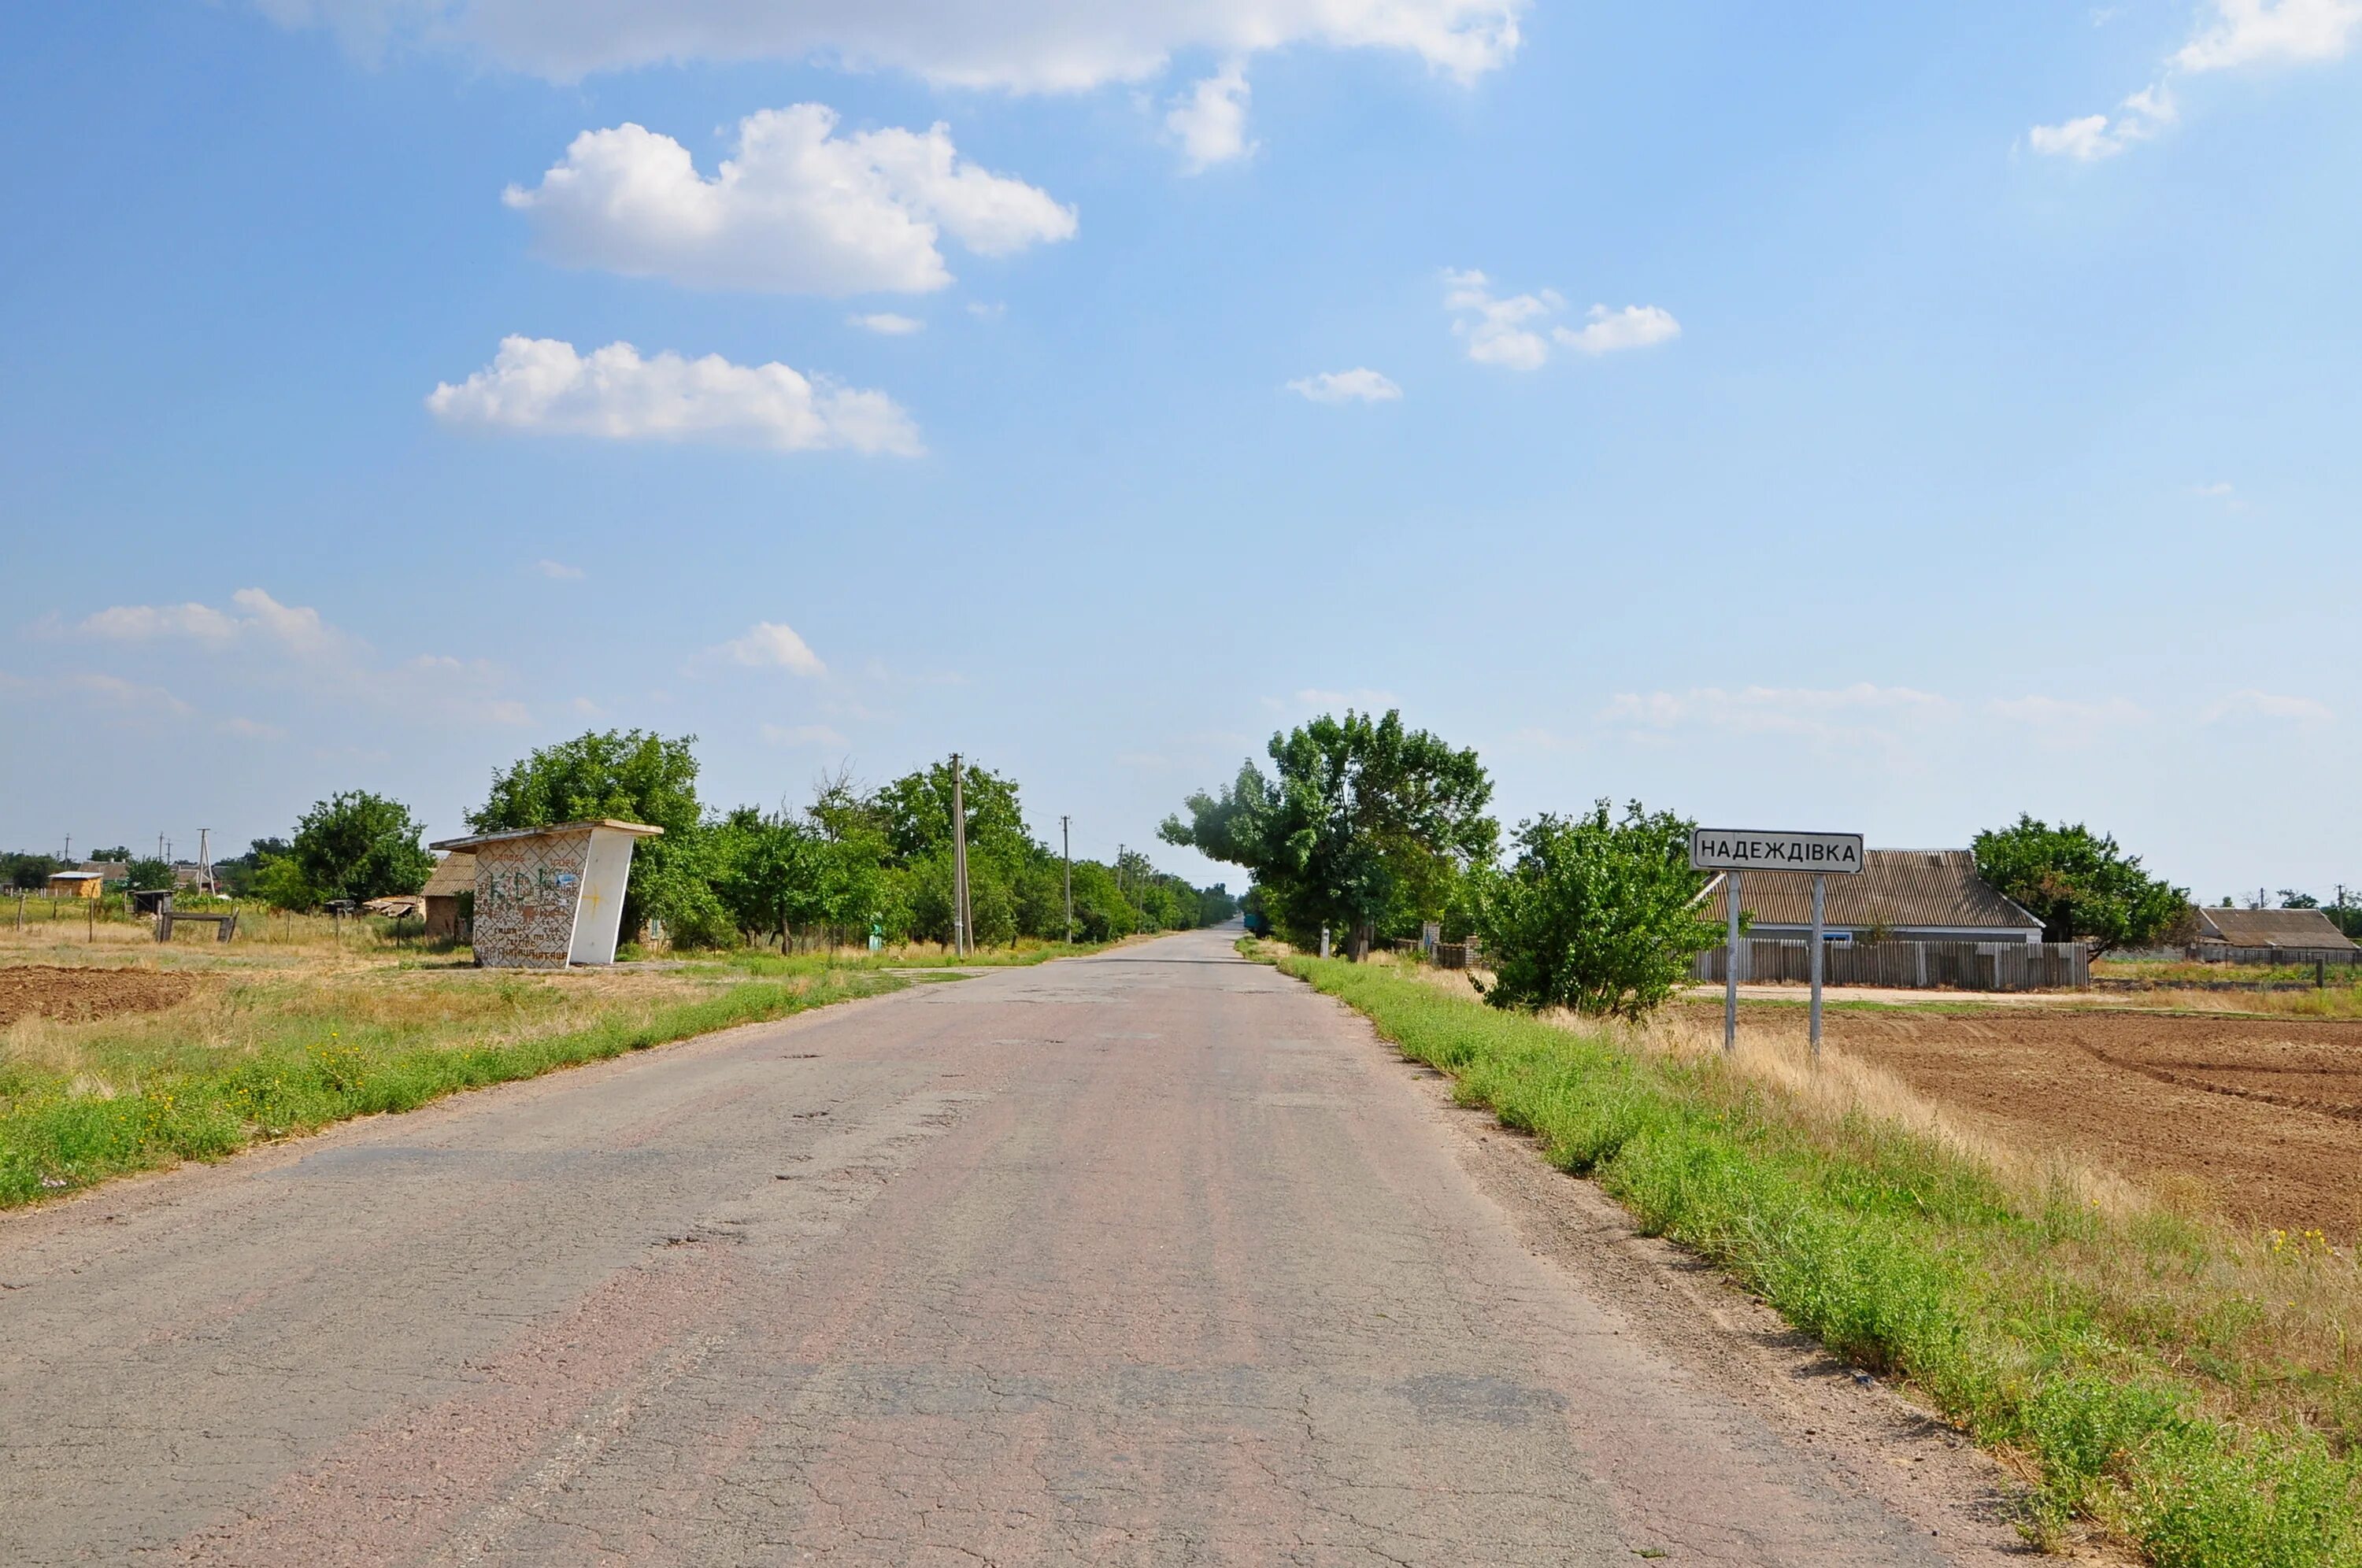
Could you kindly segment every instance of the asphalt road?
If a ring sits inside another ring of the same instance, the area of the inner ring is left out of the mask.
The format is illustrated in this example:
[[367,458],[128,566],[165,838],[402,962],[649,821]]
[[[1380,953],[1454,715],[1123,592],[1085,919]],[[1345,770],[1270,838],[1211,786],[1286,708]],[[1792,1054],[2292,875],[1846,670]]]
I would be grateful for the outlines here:
[[1299,1563],[1841,1564],[1937,1562],[1930,1534],[1668,1354],[1528,1242],[1450,1146],[1434,1099],[1343,1010],[1200,933],[1085,959],[938,984],[489,1092],[0,1220],[0,1559],[11,1563]]

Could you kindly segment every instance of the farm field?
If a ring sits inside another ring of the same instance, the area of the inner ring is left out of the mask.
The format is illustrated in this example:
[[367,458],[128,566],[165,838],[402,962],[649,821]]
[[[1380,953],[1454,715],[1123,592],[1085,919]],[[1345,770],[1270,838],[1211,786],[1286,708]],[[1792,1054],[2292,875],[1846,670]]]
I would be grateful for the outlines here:
[[[2268,1230],[2319,1230],[2343,1246],[2362,1239],[2362,1021],[2098,1008],[2079,998],[2068,1006],[1979,1005],[1948,994],[1944,1005],[1830,1009],[1825,1032],[1830,1046],[1894,1075],[1915,1092],[2004,1143],[2043,1153],[2073,1153],[2148,1185],[2175,1204]],[[1801,1041],[1807,1032],[1804,1009],[1787,1002],[1741,1001],[1742,1030]],[[1719,1028],[1719,1007],[1690,999],[1683,1007],[1699,1027]]]

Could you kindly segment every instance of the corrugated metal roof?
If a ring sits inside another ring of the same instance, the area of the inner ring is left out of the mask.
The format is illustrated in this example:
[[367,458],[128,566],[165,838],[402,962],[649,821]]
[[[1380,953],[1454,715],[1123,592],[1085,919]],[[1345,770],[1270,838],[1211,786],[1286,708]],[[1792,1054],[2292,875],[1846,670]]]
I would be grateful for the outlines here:
[[453,852],[443,857],[423,889],[424,897],[452,896],[475,890],[475,856],[469,852]]
[[[1979,877],[1970,851],[1870,849],[1861,874],[1827,877],[1825,920],[1829,926],[1912,928],[1990,929],[2019,935],[2042,922],[1995,891]],[[1809,926],[1813,875],[1800,872],[1748,871],[1741,880],[1740,910],[1758,924]],[[1709,887],[1704,912],[1718,925],[1727,920],[1726,880],[1718,876]]]
[[2219,938],[2235,946],[2345,949],[2355,946],[2320,910],[2253,910],[2201,908],[2202,936]]

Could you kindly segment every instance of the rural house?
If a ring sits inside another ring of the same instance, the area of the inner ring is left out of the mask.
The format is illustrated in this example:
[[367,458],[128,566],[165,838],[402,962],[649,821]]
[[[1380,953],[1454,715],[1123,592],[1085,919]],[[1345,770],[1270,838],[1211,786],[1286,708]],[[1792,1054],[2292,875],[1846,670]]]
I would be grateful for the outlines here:
[[101,898],[105,878],[98,872],[83,870],[71,870],[53,873],[47,878],[47,892],[51,899],[72,898],[94,900]]
[[2205,956],[2224,956],[2239,953],[2323,952],[2350,953],[2357,947],[2319,909],[2290,909],[2273,910],[2199,908],[2194,911],[2198,927],[2197,944]]
[[[1827,878],[1825,932],[1832,941],[1975,942],[2035,944],[2043,941],[2043,922],[1986,884],[1978,873],[1970,851],[1869,849],[1861,873]],[[1749,871],[1742,875],[1739,901],[1742,914],[1751,919],[1750,938],[1764,940],[1808,940],[1812,924],[1813,874],[1789,871]],[[1727,922],[1727,875],[1716,875],[1703,894],[1702,912],[1719,928]]]
[[444,856],[423,889],[425,900],[425,936],[430,940],[458,941],[463,938],[461,902],[463,895],[471,900],[475,889],[476,869],[474,854],[465,851],[454,851]]

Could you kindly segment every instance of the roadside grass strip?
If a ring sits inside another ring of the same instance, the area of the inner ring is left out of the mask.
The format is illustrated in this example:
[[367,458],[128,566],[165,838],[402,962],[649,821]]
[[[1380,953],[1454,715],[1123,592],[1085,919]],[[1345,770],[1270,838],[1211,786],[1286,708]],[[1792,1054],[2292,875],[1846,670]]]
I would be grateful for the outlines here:
[[133,1171],[228,1155],[254,1143],[301,1135],[352,1117],[409,1110],[455,1092],[529,1077],[743,1024],[776,1020],[816,1006],[902,988],[904,981],[884,975],[808,970],[793,978],[734,982],[696,996],[638,1006],[614,1005],[581,1024],[500,1038],[477,1026],[454,1038],[449,1020],[422,1025],[414,1021],[344,1017],[333,1030],[318,1016],[290,1020],[258,1044],[237,1050],[183,1054],[122,1086],[94,1092],[67,1075],[0,1061],[0,1208],[18,1206]]
[[[1849,1364],[1905,1381],[1948,1419],[2013,1462],[2033,1487],[2021,1529],[2045,1547],[2095,1531],[2132,1545],[2162,1568],[2354,1568],[2362,1559],[2362,1377],[2342,1314],[2356,1297],[2354,1259],[2317,1237],[2254,1242],[2211,1222],[2157,1213],[2114,1217],[2064,1195],[2030,1202],[1978,1163],[1915,1131],[1864,1114],[1816,1120],[1788,1096],[1711,1061],[1659,1055],[1611,1037],[1497,1010],[1379,966],[1288,955],[1278,966],[1363,1012],[1406,1055],[1451,1076],[1456,1099],[1535,1137],[1553,1165],[1595,1179],[1651,1231],[1701,1253]],[[2303,1300],[2330,1300],[2334,1340],[2303,1340],[2293,1325]]]

